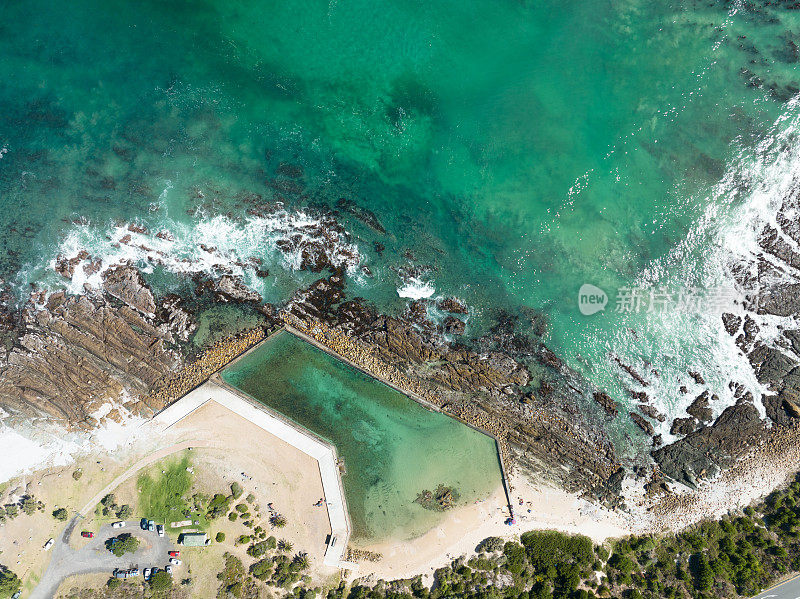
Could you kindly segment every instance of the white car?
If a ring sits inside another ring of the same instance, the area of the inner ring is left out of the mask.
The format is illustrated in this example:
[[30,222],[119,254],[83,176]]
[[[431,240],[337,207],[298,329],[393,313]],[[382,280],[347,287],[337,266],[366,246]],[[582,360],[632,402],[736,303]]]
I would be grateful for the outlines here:
[[171,565],[167,565],[166,567],[165,565],[165,570],[168,574],[172,575],[173,571],[173,569]]
[[48,551],[49,550],[51,549],[54,544],[54,539],[52,538],[48,540],[44,546],[44,550]]
[[118,521],[113,523],[112,523],[111,527],[114,529],[117,529],[122,528],[126,526],[126,523],[123,521]]
[[159,525],[156,526],[156,530],[159,537],[165,537],[164,526],[159,524]]
[[151,568],[144,568],[143,572],[143,576],[145,580],[149,580],[149,579],[151,575]]
[[169,561],[169,563],[173,565],[178,566],[182,564],[181,560],[174,558],[170,558]]

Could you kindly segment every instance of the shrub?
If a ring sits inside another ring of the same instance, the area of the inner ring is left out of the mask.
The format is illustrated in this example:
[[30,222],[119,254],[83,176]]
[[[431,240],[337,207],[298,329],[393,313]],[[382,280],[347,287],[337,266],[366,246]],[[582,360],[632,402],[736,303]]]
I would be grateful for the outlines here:
[[108,580],[106,584],[108,588],[112,590],[116,589],[120,587],[122,582],[120,579],[113,577]]
[[280,514],[276,514],[270,518],[270,522],[274,527],[278,528],[282,528],[286,526],[287,522],[286,518]]
[[235,505],[236,512],[237,511],[243,514],[248,511],[248,508],[246,504],[242,503]]
[[243,492],[243,488],[237,482],[233,482],[230,487],[232,496],[234,500],[239,499]]
[[82,476],[82,469],[78,469],[72,472],[72,478],[76,481],[78,481]]
[[217,543],[221,543],[225,541],[226,536],[224,532],[218,532],[216,535],[215,539]]
[[161,570],[151,576],[149,583],[152,590],[156,592],[163,592],[168,590],[172,587],[173,581],[172,576],[165,571]]
[[476,549],[479,552],[483,551],[491,553],[495,552],[502,551],[505,543],[503,539],[499,537],[488,537],[481,542]]
[[236,521],[238,518],[238,513],[234,511],[231,511],[228,515],[228,519],[232,522]]
[[68,518],[68,511],[64,508],[58,508],[52,512],[53,517],[57,520],[62,521],[66,521]]
[[125,504],[120,507],[116,512],[117,517],[121,520],[125,520],[129,519],[132,515],[133,511],[130,505]]

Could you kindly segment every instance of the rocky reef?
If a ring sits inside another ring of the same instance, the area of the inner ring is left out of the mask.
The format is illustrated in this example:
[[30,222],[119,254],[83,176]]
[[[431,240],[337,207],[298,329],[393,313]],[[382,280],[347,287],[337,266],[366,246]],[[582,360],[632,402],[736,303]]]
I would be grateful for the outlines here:
[[120,267],[108,273],[106,287],[100,294],[73,296],[60,292],[49,295],[34,293],[22,308],[12,307],[9,298],[5,306],[2,331],[4,346],[0,360],[0,407],[10,415],[50,416],[71,424],[85,423],[88,427],[96,424],[91,414],[111,397],[135,413],[140,411],[139,399],[153,386],[181,364],[181,356],[174,343],[194,324],[176,299],[164,304],[157,316],[155,298],[133,267]]
[[[408,312],[399,318],[382,315],[361,299],[345,300],[344,283],[340,274],[334,274],[298,292],[281,313],[286,322],[360,367],[428,404],[498,438],[506,466],[545,476],[572,491],[581,492],[615,505],[623,473],[602,426],[592,424],[576,397],[575,385],[581,384],[546,347],[521,338],[505,339],[501,329],[477,341],[474,349],[444,340],[435,324],[426,319],[419,303],[412,303]],[[531,391],[531,375],[525,359],[550,372],[551,380]],[[460,302],[453,300],[442,305],[459,306]]]

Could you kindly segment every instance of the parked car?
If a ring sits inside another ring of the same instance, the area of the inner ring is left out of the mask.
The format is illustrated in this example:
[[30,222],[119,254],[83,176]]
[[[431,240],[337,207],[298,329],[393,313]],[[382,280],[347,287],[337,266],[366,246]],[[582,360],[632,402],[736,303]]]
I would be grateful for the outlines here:
[[156,526],[157,533],[159,537],[165,537],[164,526],[159,524],[159,525]]
[[123,521],[119,521],[112,523],[112,525],[111,525],[113,529],[117,529],[125,527],[126,523]]
[[180,557],[180,551],[178,550],[172,550],[174,551],[169,551],[168,554],[171,557],[176,557],[174,558]]
[[169,561],[170,564],[177,566],[181,565],[181,560],[174,558],[170,558]]
[[147,530],[153,532],[151,531],[155,531],[155,523],[153,520],[149,520]]
[[50,538],[46,543],[44,546],[44,550],[46,550],[46,551],[51,549],[54,543],[54,539],[52,538]]
[[81,533],[81,537],[88,538],[92,538],[94,537],[94,533],[89,531],[82,531]]
[[173,569],[171,565],[167,565],[165,568],[165,570],[168,574],[172,575],[173,571]]
[[143,576],[145,580],[149,580],[151,575],[151,568],[144,568],[143,572]]
[[114,569],[113,574],[113,578],[125,579],[129,576],[127,570]]
[[137,567],[132,569],[128,570],[128,576],[131,577],[137,577],[140,575],[140,571]]
[[148,530],[148,525],[149,523],[147,519],[146,518],[142,518],[140,522],[140,528],[143,530]]

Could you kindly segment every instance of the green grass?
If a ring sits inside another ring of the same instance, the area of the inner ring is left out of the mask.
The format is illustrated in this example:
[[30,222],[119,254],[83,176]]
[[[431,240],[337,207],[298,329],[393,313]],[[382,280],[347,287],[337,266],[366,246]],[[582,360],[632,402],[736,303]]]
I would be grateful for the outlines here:
[[139,507],[142,516],[164,524],[168,529],[170,522],[187,519],[198,520],[201,528],[205,528],[207,524],[204,515],[192,511],[188,517],[186,514],[190,507],[187,497],[192,486],[193,476],[187,469],[190,465],[189,455],[158,465],[149,472],[140,475],[137,484],[139,495]]

